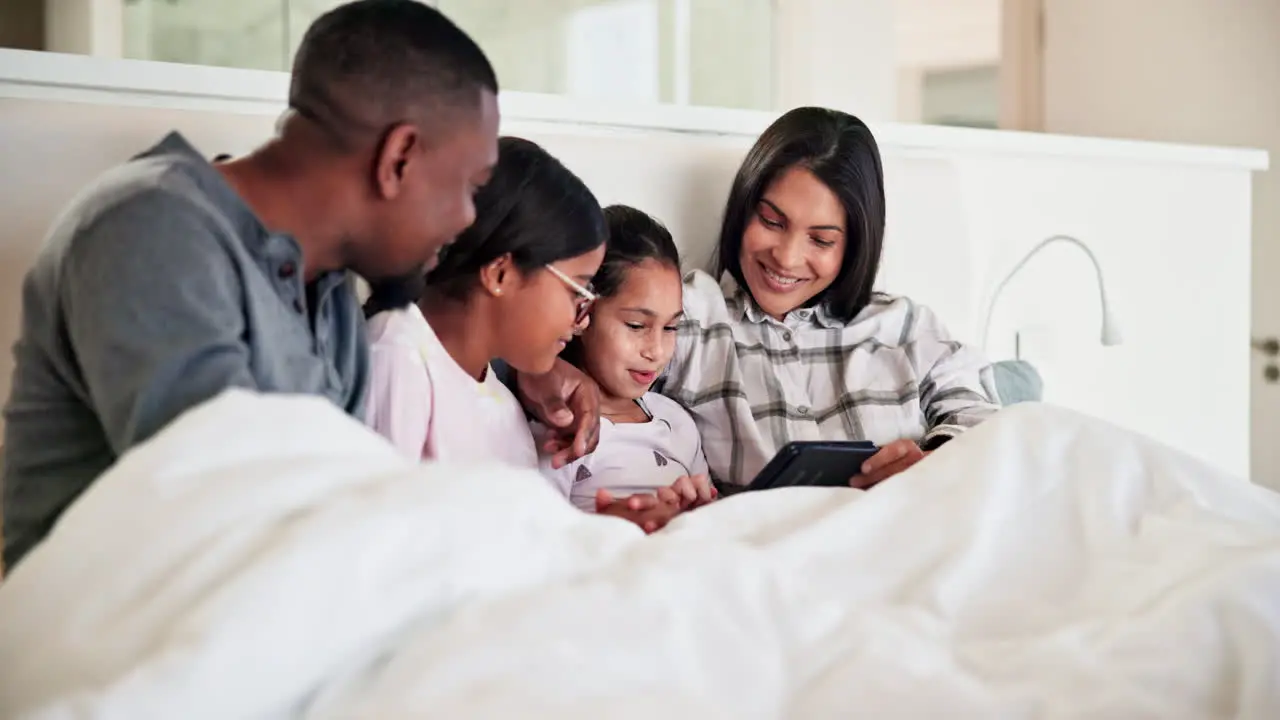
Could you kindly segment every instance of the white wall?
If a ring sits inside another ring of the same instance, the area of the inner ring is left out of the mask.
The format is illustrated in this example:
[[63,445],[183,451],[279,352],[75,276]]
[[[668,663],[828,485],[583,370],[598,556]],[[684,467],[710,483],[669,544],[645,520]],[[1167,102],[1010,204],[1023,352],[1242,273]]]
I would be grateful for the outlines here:
[[[1045,0],[1045,126],[1051,132],[1265,148],[1280,158],[1280,2],[1273,0]],[[1253,199],[1253,333],[1258,336],[1280,336],[1280,172],[1274,169],[1256,177]],[[1262,358],[1256,356],[1250,376],[1253,387],[1253,478],[1280,489],[1280,386],[1262,383]],[[1202,258],[1207,272],[1219,263],[1221,228],[1209,226],[1183,243],[1166,242],[1156,255],[1188,255]],[[1197,321],[1183,317],[1187,345],[1203,343],[1226,310],[1208,313]],[[1220,298],[1206,291],[1197,278],[1188,278],[1186,292],[1197,296],[1206,307],[1217,307]],[[1176,386],[1240,381],[1202,373],[1179,379]],[[1184,217],[1191,209],[1183,204],[1156,210],[1172,218]],[[1189,404],[1184,412],[1202,412],[1200,407]],[[1198,198],[1187,197],[1190,206],[1204,202]],[[1248,339],[1237,336],[1228,341],[1243,344]]]
[[1001,63],[1003,3],[1010,0],[895,0],[894,30],[896,47],[897,121],[996,127],[1000,106],[996,84],[982,74],[991,75]]
[[848,111],[870,121],[888,121],[897,117],[897,53],[894,26],[896,9],[894,0],[787,0],[774,4],[780,11],[775,18],[775,85],[778,89],[776,108],[789,108],[801,105],[822,105]]
[[949,69],[990,65],[999,62],[1001,43],[1001,0],[895,0],[894,28],[898,66],[916,69]]
[[[988,295],[1021,254],[1048,234],[1073,233],[1092,244],[1107,269],[1116,310],[1128,337],[1123,348],[1097,347],[1097,310],[1090,271],[1071,255],[1042,257],[1018,286],[1010,287],[993,330],[995,355],[1004,356],[1014,332],[1050,328],[1028,349],[1045,367],[1049,398],[1152,435],[1243,476],[1248,468],[1248,350],[1237,339],[1247,337],[1250,168],[1263,161],[1256,154],[918,126],[875,125],[885,159],[889,220],[881,288],[907,294],[935,308],[959,338],[976,343]],[[170,128],[180,128],[207,153],[246,151],[270,133],[288,76],[242,72],[0,51],[0,216],[7,220],[0,234],[0,346],[10,346],[17,333],[20,279],[53,216],[74,192],[97,173],[149,144]],[[604,202],[631,202],[668,222],[691,264],[704,262],[710,251],[727,187],[744,151],[773,115],[690,109],[633,111],[568,103],[560,99],[505,95],[504,130],[540,140],[586,180]],[[1214,237],[1215,262],[1207,265],[1198,253],[1164,251]],[[5,61],[31,65],[24,82],[4,79]],[[7,396],[11,357],[0,358],[0,396]],[[1226,377],[1217,387],[1186,381],[1198,377]],[[1188,342],[1187,324],[1200,328],[1195,342]]]

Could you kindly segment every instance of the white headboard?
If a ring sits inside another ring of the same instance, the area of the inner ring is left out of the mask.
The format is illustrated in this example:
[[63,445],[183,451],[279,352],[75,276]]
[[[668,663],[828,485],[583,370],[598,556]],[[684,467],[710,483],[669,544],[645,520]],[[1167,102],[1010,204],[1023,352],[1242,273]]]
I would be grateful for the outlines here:
[[[889,223],[880,288],[909,295],[935,309],[958,337],[975,343],[993,286],[1027,249],[1051,234],[1070,233],[1088,241],[1106,269],[1112,301],[1126,334],[1125,346],[1103,349],[1096,344],[1099,314],[1091,271],[1072,255],[1048,253],[1005,293],[993,327],[992,355],[1008,356],[1015,329],[1030,339],[1022,347],[1045,373],[1047,399],[1102,416],[1188,449],[1242,476],[1249,467],[1250,173],[1267,165],[1261,152],[916,126],[875,126],[885,163]],[[17,336],[21,280],[56,212],[92,177],[177,128],[208,154],[248,151],[272,132],[287,82],[285,75],[0,50],[0,337],[0,346],[9,347]],[[690,265],[704,265],[710,256],[729,183],[746,148],[772,117],[751,112],[583,106],[560,98],[503,95],[504,131],[541,142],[590,184],[602,203],[625,202],[666,221]],[[0,359],[0,397],[7,397],[12,360]],[[1195,249],[1212,237],[1215,263],[1207,267]]]

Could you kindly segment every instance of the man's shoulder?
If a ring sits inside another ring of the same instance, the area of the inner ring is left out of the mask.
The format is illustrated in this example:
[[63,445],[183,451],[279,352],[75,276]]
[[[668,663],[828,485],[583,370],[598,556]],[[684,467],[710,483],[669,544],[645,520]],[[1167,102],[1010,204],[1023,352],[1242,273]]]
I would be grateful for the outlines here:
[[189,275],[194,269],[216,277],[220,268],[234,273],[235,240],[221,221],[198,201],[199,193],[183,169],[172,163],[149,158],[132,161],[106,172],[78,194],[54,221],[24,280],[24,313],[46,316],[62,305],[67,292],[72,292],[85,277],[107,277],[137,289],[137,280],[153,279],[159,274]]
[[172,251],[175,245],[189,246],[198,253],[202,246],[212,251],[220,245],[230,226],[217,198],[197,169],[184,157],[160,156],[138,158],[109,170],[87,186],[69,203],[53,224],[41,252],[41,261],[60,264],[70,257],[90,251],[104,251],[109,244],[115,249],[137,252],[151,250],[161,252]]

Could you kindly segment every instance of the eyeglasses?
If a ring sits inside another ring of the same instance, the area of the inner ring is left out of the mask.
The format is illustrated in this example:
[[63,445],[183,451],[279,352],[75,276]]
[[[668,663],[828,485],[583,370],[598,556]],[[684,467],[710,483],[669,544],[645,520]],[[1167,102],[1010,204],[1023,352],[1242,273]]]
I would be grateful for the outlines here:
[[546,269],[577,294],[579,298],[579,302],[574,321],[574,327],[579,329],[586,321],[597,296],[589,289],[583,286],[553,266],[547,264]]

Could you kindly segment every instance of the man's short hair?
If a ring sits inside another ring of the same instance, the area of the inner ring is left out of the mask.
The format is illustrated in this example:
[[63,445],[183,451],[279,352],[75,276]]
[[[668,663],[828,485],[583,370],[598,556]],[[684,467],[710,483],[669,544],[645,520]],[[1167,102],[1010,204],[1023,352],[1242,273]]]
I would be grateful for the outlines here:
[[294,58],[288,103],[293,110],[324,128],[343,146],[364,136],[378,136],[390,125],[401,122],[437,122],[460,111],[477,109],[483,89],[496,94],[498,85],[494,70],[481,49],[468,35],[437,10],[416,0],[356,0],[326,12],[307,29]]

